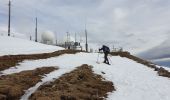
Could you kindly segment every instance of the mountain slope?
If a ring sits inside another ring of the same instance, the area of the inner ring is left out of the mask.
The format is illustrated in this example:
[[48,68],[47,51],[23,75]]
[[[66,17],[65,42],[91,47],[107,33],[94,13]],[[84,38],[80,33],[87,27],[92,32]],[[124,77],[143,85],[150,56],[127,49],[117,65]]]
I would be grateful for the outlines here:
[[[107,100],[163,100],[169,100],[170,98],[170,81],[167,77],[163,77],[158,75],[157,71],[153,71],[157,68],[155,68],[151,65],[150,64],[151,69],[147,66],[147,62],[144,61],[141,63],[136,62],[136,60],[127,57],[122,55],[118,56],[117,55],[109,57],[109,58],[111,65],[107,65],[103,63],[103,54],[99,54],[99,59],[100,64],[96,63],[98,57],[98,53],[87,53],[79,52],[81,53],[71,54],[65,54],[58,56],[50,56],[40,59],[33,60],[29,59],[29,60],[26,59],[15,66],[7,69],[0,72],[0,80],[1,79],[7,75],[17,75],[14,73],[19,73],[22,71],[34,70],[38,68],[47,67],[53,67],[58,69],[43,76],[40,82],[36,83],[33,87],[29,87],[29,89],[24,91],[25,93],[22,97],[18,97],[22,100],[27,100],[30,96],[32,94],[36,92],[41,85],[42,87],[45,83],[48,86],[47,84],[57,79],[60,79],[64,74],[69,73],[74,70],[79,66],[86,64],[90,66],[92,66],[92,70],[97,74],[102,76],[103,77],[108,81],[109,81],[115,84],[114,85],[116,91],[112,92],[109,92],[108,95]],[[1,37],[0,41],[6,41],[0,43],[1,53],[2,55],[13,54],[24,54],[35,53],[50,52],[55,50],[59,50],[60,48],[54,46],[50,46],[21,39],[18,39],[10,37]],[[7,62],[11,63],[11,59],[10,57],[7,61]],[[25,79],[24,82],[31,81]]]
[[[97,74],[102,75],[105,79],[113,82],[116,89],[116,91],[112,93],[109,93],[107,100],[125,100],[123,99],[130,100],[134,99],[137,100],[169,100],[170,96],[169,94],[170,90],[170,82],[168,78],[165,78],[157,75],[157,72],[152,69],[145,66],[127,58],[122,57],[118,56],[114,56],[110,57],[110,61],[112,61],[111,65],[107,65],[102,63],[97,65],[96,61],[98,54],[96,53],[78,53],[76,54],[68,54],[57,57],[50,58],[46,59],[27,61],[24,62],[15,68],[11,68],[4,71],[2,72],[5,74],[17,73],[21,71],[28,70],[32,70],[39,67],[46,66],[58,66],[60,70],[57,70],[51,73],[46,75],[42,80],[42,82],[37,83],[37,84],[28,90],[27,90],[25,95],[22,98],[22,100],[26,100],[29,96],[37,90],[37,88],[47,82],[52,81],[55,79],[57,79],[64,74],[69,72],[73,70],[78,66],[82,65],[83,64],[87,64],[93,66],[93,71]],[[103,60],[103,55],[99,55],[99,61],[102,62]],[[102,74],[103,71],[106,74]]]
[[47,45],[39,43],[35,43],[35,42],[23,39],[15,38],[14,37],[0,36],[0,56],[7,55],[11,55],[24,54],[28,54],[43,53],[53,52],[58,50],[62,50],[63,48],[55,46]]

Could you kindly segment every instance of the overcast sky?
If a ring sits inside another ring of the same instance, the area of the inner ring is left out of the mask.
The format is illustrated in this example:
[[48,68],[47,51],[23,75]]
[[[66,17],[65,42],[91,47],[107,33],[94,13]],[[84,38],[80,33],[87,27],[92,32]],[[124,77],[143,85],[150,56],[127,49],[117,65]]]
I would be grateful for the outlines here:
[[[113,44],[118,47],[122,47],[131,51],[135,53],[141,52],[159,45],[164,42],[169,38],[170,30],[170,0],[11,0],[12,2],[12,31],[26,34],[27,36],[35,34],[34,33],[35,24],[34,23],[36,15],[38,18],[38,28],[39,28],[38,32],[41,33],[48,30],[55,32],[59,38],[63,38],[66,34],[67,30],[72,36],[76,33],[84,37],[84,33],[85,25],[86,24],[89,37],[89,41],[95,43],[108,43]],[[0,30],[7,30],[8,14],[8,0],[0,0]]]

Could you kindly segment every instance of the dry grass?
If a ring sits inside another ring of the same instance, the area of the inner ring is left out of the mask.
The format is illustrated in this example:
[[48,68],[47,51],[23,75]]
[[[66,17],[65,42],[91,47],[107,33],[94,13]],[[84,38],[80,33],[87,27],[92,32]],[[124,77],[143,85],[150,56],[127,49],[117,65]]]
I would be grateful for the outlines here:
[[104,80],[101,75],[94,74],[90,66],[86,65],[82,65],[75,70],[69,73],[63,75],[58,79],[57,79],[53,82],[46,84],[42,85],[30,98],[30,100],[104,100],[104,97],[107,97],[107,93],[110,92],[115,91],[115,89],[112,82]]
[[30,60],[44,59],[52,57],[59,56],[63,54],[74,54],[78,52],[82,52],[81,51],[75,50],[62,50],[58,51],[50,53],[37,54],[25,55],[15,55],[1,56],[0,59],[0,71],[4,70],[17,65],[18,63],[23,61],[24,60],[28,60],[32,59]]
[[20,97],[24,94],[24,90],[28,90],[27,89],[33,86],[40,81],[41,81],[42,75],[49,73],[52,71],[56,70],[56,68],[52,67],[44,67],[42,68],[38,68],[34,70],[26,71],[21,72],[19,73],[8,75],[4,75],[0,77],[0,100],[19,100]]

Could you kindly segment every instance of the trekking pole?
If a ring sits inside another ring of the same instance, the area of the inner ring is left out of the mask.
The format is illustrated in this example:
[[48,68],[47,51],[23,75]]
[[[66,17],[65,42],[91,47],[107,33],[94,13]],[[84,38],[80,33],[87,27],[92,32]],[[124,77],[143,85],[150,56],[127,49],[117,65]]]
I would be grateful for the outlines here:
[[97,61],[96,63],[99,63],[99,54],[98,52]]
[[112,60],[111,61],[110,57],[108,57],[112,65],[113,65]]

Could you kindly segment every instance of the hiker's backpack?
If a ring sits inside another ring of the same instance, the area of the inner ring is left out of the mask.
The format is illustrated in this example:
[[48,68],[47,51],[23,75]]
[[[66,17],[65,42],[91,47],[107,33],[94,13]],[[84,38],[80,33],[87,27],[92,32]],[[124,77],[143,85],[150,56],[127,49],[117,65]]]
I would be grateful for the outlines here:
[[103,46],[103,51],[109,53],[110,53],[110,51],[109,47],[105,46]]

